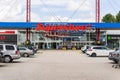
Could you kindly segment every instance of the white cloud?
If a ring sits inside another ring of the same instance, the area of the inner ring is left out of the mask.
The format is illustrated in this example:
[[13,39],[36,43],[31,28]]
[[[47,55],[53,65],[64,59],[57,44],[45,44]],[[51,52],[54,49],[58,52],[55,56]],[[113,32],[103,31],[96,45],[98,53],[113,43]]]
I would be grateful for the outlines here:
[[[77,10],[80,10],[80,11],[87,11],[90,10],[90,8],[92,7],[90,1],[88,1],[84,3],[84,0],[76,1],[75,0],[70,0],[69,3],[68,3],[67,8],[68,10],[73,11],[77,9]],[[84,3],[84,4],[83,3]]]
[[4,4],[3,2],[0,2],[0,16],[1,16],[0,20],[4,21],[2,20],[5,19],[10,16],[13,17],[20,13],[21,11],[22,6],[15,0],[5,0]]
[[[7,17],[2,20],[1,21],[14,22],[26,22],[26,12],[22,13],[24,14],[11,16],[5,16]],[[39,22],[40,20],[39,15],[35,14],[36,13],[31,13],[31,22]]]
[[32,5],[44,5],[42,4],[49,5],[55,5],[60,6],[67,3],[69,1],[67,0],[32,0]]
[[49,12],[50,11],[46,8],[44,6],[41,10],[45,12]]
[[[0,12],[1,10],[0,15],[1,16],[0,21],[7,21],[14,22],[21,21],[19,22],[24,21],[26,21],[26,11],[25,11],[21,14],[20,14],[22,10],[23,6],[22,7],[22,3],[20,3],[16,0],[3,0],[5,1],[1,0],[0,3]],[[39,21],[39,16],[36,14],[32,12],[31,14],[32,20],[33,21]]]
[[[86,17],[78,18],[70,19],[67,17],[65,17],[57,16],[57,20],[56,17],[50,16],[44,16],[46,17],[41,17],[40,20],[40,22],[94,22],[94,17],[88,17],[90,18]],[[67,21],[68,20],[70,21]]]
[[[84,0],[68,0],[70,1],[66,0],[34,0],[33,2],[32,0],[32,5],[41,5],[45,7],[45,6],[49,7],[54,6],[63,7],[64,5],[64,10],[66,7],[66,10],[73,11],[77,9],[80,11],[86,11],[90,10],[91,7],[93,7],[91,3],[91,1],[85,1],[85,2],[83,5]],[[47,11],[44,7],[43,10]]]
[[40,22],[40,19],[39,15],[35,13],[31,13],[31,21],[34,22]]
[[[25,8],[25,4],[26,0],[0,0],[0,17],[1,15],[0,21],[8,21],[12,22],[13,21],[26,21],[26,13],[25,9],[22,13],[22,8]],[[66,16],[67,14],[64,15],[59,15],[57,12],[56,10],[56,14],[57,14],[60,16],[54,17],[57,15],[51,16],[45,15],[41,17],[39,16],[42,14],[44,14],[44,12],[49,11],[45,8],[46,7],[42,8],[42,11],[45,11],[42,13],[40,14],[36,12],[32,12],[31,15],[31,21],[34,22],[56,22],[56,21],[60,22],[60,20],[63,22],[67,22],[65,21],[69,20],[69,22],[85,22],[85,21],[89,22],[94,20],[93,18],[94,18],[93,14],[94,15],[92,12],[88,13],[88,15],[89,16],[85,16],[83,13],[82,17],[78,18],[79,17],[71,19],[70,19],[67,17]],[[42,1],[46,2],[45,3],[45,4],[56,5],[60,7],[61,6],[62,6],[66,4],[67,8],[68,9],[64,8],[67,10],[73,11],[74,10],[79,7],[79,4],[81,4],[77,2],[83,2],[80,0],[69,0],[71,1],[66,0],[62,1],[64,0],[60,1],[62,0],[43,0]],[[82,7],[79,9],[83,11],[84,10],[89,10],[90,4],[90,2],[86,2],[84,7],[84,5],[83,4],[84,9],[82,9]],[[36,5],[42,4],[39,2],[42,0],[37,0],[33,0],[31,1],[35,3],[33,3],[31,4],[38,6]],[[91,18],[92,17],[88,17],[91,16],[93,17]],[[37,8],[36,10],[38,10]]]
[[0,2],[0,12],[1,10],[0,15],[1,16],[0,21],[4,21],[4,22],[8,21],[12,22],[13,21],[24,21],[25,16],[24,18],[22,17],[23,13],[22,15],[18,15],[22,10],[22,5],[20,4],[19,3],[17,0],[7,0]]

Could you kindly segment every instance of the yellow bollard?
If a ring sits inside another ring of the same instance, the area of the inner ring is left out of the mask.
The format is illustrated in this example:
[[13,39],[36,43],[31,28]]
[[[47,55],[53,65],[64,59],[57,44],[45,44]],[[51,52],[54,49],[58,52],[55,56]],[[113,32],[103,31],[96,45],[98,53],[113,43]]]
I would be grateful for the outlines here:
[[66,50],[66,47],[63,47],[62,50]]
[[73,47],[72,50],[76,50],[76,47]]

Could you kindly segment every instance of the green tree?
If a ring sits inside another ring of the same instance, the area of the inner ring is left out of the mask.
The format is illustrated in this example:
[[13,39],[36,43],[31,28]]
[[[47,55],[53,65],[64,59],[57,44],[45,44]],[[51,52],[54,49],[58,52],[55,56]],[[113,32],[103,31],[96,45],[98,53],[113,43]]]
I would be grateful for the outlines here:
[[116,16],[116,22],[120,22],[120,10],[119,12]]
[[112,23],[116,21],[115,17],[111,14],[109,14],[111,13],[107,14],[103,17],[102,22],[108,23],[108,22]]

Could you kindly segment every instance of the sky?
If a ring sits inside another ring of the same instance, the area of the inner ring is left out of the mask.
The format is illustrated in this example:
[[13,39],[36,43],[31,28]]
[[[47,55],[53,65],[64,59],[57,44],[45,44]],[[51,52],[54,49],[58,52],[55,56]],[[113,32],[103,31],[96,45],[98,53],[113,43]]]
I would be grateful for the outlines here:
[[[95,22],[95,0],[31,0],[32,3],[31,8],[31,22]],[[0,0],[0,21],[3,22],[25,22],[26,20],[26,0]],[[120,10],[119,5],[120,7],[120,0],[100,0],[101,2],[101,19],[105,14],[110,13],[114,15],[116,15]]]

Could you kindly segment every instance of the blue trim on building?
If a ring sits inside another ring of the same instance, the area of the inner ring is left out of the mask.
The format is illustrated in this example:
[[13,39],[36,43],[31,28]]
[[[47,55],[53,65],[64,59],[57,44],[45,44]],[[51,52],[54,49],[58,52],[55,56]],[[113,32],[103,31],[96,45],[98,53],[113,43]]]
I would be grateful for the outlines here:
[[27,28],[36,28],[37,23],[27,22],[0,22],[0,28],[15,28],[17,29],[24,28],[22,29]]
[[78,25],[83,26],[81,25],[88,26],[90,24],[91,24],[93,28],[107,29],[113,29],[120,28],[120,23],[98,23],[88,22],[84,23],[74,22],[69,23],[71,22],[0,22],[0,28],[10,28],[10,29],[14,28],[19,29],[24,28],[22,29],[29,28],[36,28],[36,26],[38,23],[42,23],[44,25],[67,25],[71,24],[74,25]]

